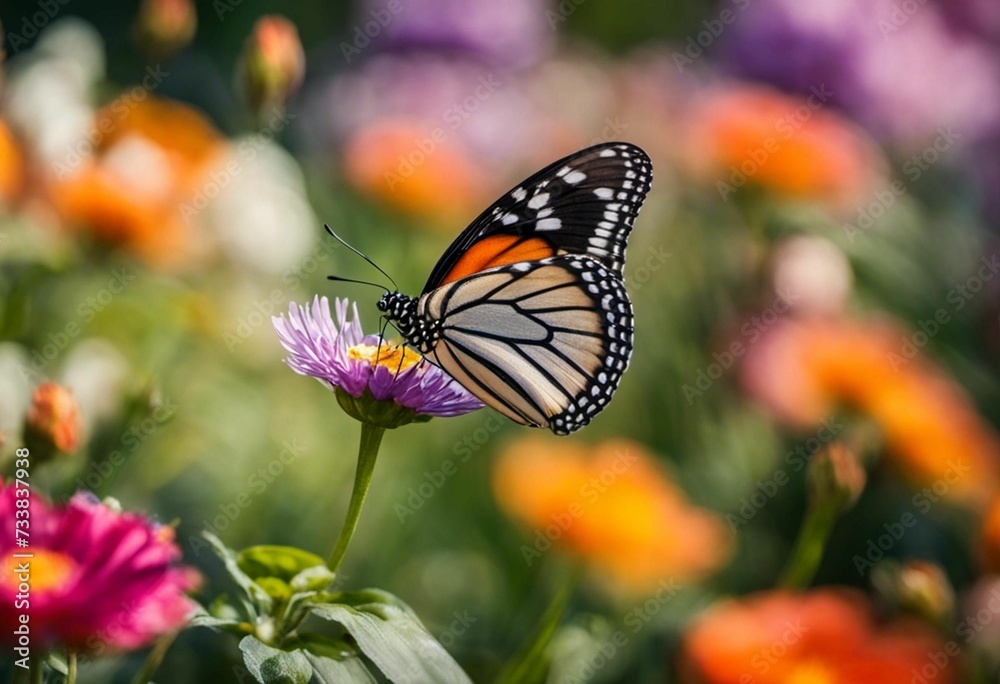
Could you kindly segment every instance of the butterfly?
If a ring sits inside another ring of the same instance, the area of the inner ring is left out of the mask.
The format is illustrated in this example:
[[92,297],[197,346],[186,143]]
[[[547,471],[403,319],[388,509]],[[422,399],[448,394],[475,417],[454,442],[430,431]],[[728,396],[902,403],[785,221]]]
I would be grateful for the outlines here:
[[562,436],[584,427],[608,405],[629,362],[633,346],[633,313],[623,279],[626,243],[634,221],[650,187],[653,167],[646,153],[632,144],[617,142],[594,145],[556,161],[516,186],[483,212],[458,237],[435,265],[419,298],[387,291],[376,306],[409,344],[450,375],[481,401],[520,424],[548,428]]

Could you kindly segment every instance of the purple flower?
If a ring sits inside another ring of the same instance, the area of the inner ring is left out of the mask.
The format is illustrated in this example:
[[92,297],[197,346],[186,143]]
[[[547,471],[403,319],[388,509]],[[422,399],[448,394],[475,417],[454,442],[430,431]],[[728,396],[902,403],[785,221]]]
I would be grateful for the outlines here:
[[961,146],[975,147],[976,141],[996,130],[1000,122],[1000,71],[993,48],[972,34],[955,31],[939,6],[928,3],[904,12],[895,0],[846,0],[836,3],[804,2],[800,0],[760,0],[749,7],[725,39],[727,60],[734,73],[805,94],[822,85],[834,92],[830,102],[845,109],[877,136],[905,148],[918,149],[950,126],[961,135]]
[[341,406],[353,417],[385,427],[396,427],[420,418],[458,416],[481,408],[483,404],[443,371],[412,350],[401,345],[391,346],[378,336],[362,334],[356,305],[349,306],[353,317],[348,321],[349,301],[336,299],[336,323],[331,315],[328,298],[316,296],[311,307],[291,303],[287,321],[284,315],[271,318],[281,342],[290,355],[284,360],[295,372],[318,379],[336,393]]
[[[401,12],[390,16],[377,40],[381,50],[406,51],[421,50],[468,55],[501,65],[520,66],[533,62],[550,49],[554,41],[554,29],[564,17],[548,7],[551,3],[534,0],[482,0],[472,3],[461,0],[422,0],[411,7],[405,3]],[[369,23],[381,13],[383,19],[387,18],[386,3],[382,0],[363,0],[359,19]]]

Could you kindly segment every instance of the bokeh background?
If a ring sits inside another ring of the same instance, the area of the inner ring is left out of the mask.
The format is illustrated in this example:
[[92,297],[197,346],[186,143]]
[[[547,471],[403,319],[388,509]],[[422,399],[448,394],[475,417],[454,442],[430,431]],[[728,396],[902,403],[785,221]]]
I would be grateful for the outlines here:
[[[647,149],[654,163],[654,183],[631,240],[625,277],[636,312],[636,352],[614,402],[589,428],[569,438],[541,440],[487,410],[388,432],[359,530],[343,568],[348,586],[380,586],[404,598],[476,681],[489,681],[524,640],[564,580],[559,549],[526,563],[532,497],[565,474],[561,460],[621,444],[652,462],[686,509],[652,531],[693,556],[674,560],[682,591],[626,623],[654,592],[600,572],[585,576],[548,651],[550,682],[870,681],[862,677],[778,679],[757,667],[741,678],[690,674],[701,653],[686,640],[697,617],[722,597],[774,589],[810,506],[805,461],[837,444],[866,467],[865,484],[850,479],[857,502],[837,521],[813,583],[856,588],[883,621],[914,610],[960,648],[937,681],[996,681],[1000,633],[983,622],[968,641],[957,627],[982,611],[1000,561],[1000,522],[992,505],[1000,462],[1000,262],[1000,6],[989,0],[758,0],[657,2],[651,0],[276,2],[246,0],[128,3],[5,1],[0,11],[5,41],[0,119],[0,421],[4,459],[12,458],[35,386],[52,379],[72,390],[83,420],[77,448],[33,476],[57,500],[82,487],[175,524],[187,560],[206,576],[200,599],[211,601],[217,568],[196,535],[208,528],[234,548],[263,543],[296,545],[325,556],[335,540],[350,494],[359,429],[324,386],[290,372],[269,318],[318,294],[357,300],[367,332],[377,331],[376,289],[327,281],[325,276],[380,277],[322,232],[327,222],[415,295],[450,240],[494,198],[551,160],[598,141],[625,140]],[[183,633],[164,661],[158,682],[235,681],[236,642],[204,628]],[[623,496],[601,514],[610,529],[554,544],[619,554],[628,529],[649,527],[647,511]],[[87,664],[82,681],[127,681],[145,655],[138,652]],[[595,667],[594,655],[622,628],[627,640]],[[525,450],[552,467],[523,477]],[[707,640],[720,646],[754,631],[745,625]],[[915,523],[871,552],[908,513]]]

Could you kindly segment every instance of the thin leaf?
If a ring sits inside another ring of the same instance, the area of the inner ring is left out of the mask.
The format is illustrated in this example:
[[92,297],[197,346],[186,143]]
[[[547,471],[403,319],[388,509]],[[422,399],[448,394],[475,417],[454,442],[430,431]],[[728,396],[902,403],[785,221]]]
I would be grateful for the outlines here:
[[245,621],[215,617],[206,613],[196,615],[190,620],[190,627],[206,627],[211,629],[241,634],[252,632],[253,628],[251,624]]
[[273,607],[272,598],[245,573],[239,567],[236,553],[224,545],[218,537],[208,531],[203,531],[202,535],[222,562],[228,575],[242,592],[243,595],[238,598],[250,622],[254,621],[260,614],[269,614]]
[[580,576],[580,569],[576,568],[570,581],[563,583],[531,634],[518,651],[504,667],[495,679],[495,684],[517,684],[545,681],[550,666],[547,649],[561,622],[571,596]]

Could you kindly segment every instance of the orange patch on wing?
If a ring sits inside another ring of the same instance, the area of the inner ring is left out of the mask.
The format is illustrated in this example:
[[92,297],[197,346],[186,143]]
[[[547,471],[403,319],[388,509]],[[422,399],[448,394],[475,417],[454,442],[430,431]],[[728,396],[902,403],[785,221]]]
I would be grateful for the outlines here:
[[440,284],[443,285],[490,268],[512,263],[537,260],[552,256],[557,253],[550,244],[543,239],[535,237],[528,238],[509,235],[494,235],[474,243],[470,249],[463,254]]

